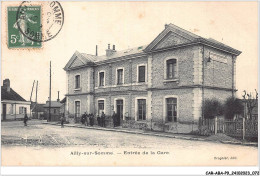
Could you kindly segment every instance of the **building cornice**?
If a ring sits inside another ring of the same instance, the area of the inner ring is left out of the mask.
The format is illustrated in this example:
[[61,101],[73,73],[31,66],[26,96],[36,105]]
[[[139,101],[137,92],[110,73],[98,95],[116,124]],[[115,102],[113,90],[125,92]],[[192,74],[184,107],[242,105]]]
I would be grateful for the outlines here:
[[153,91],[160,90],[167,90],[178,89],[182,89],[197,88],[201,88],[205,87],[203,88],[208,89],[220,90],[229,91],[237,91],[236,89],[228,88],[220,87],[210,86],[194,85],[185,85],[187,86],[183,85],[185,86],[172,87],[168,88],[150,88],[146,89],[149,91],[149,90]]
[[139,54],[134,54],[120,57],[114,58],[109,59],[97,62],[95,62],[96,65],[95,66],[103,65],[104,64],[113,63],[115,62],[129,60],[134,59],[142,57],[146,57],[148,55],[145,53],[137,53]]
[[220,45],[214,43],[202,38],[200,38],[195,41],[187,43],[176,45],[168,47],[157,49],[149,51],[146,51],[147,55],[148,54],[159,52],[168,51],[175,49],[187,47],[189,46],[200,45],[200,44],[203,45],[217,49],[236,56],[240,55],[243,52],[233,49],[233,48]]
[[1,100],[1,103],[6,103],[19,104],[26,104],[30,105],[32,103],[29,101],[23,101],[9,100]]
[[77,93],[69,94],[65,94],[65,96],[74,96],[87,95],[93,95],[96,93],[92,92],[86,92],[82,93]]

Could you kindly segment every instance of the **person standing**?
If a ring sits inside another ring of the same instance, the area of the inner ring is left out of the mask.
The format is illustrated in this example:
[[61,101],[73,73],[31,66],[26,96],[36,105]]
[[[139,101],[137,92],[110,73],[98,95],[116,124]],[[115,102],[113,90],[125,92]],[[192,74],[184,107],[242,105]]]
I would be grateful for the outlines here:
[[113,111],[112,120],[113,118],[113,126],[116,127],[117,119],[115,111]]
[[24,126],[27,126],[28,117],[26,112],[25,114],[24,117]]
[[87,125],[88,127],[90,123],[90,114],[88,114],[85,112],[86,121],[85,126]]
[[81,123],[84,124],[85,124],[86,117],[85,113],[84,113],[81,118]]
[[98,126],[101,126],[101,120],[99,115],[98,113],[97,118]]
[[92,112],[89,116],[89,120],[90,126],[93,126],[94,124],[94,118]]
[[104,112],[102,112],[101,119],[101,126],[104,127],[105,127],[105,116]]
[[61,128],[64,128],[65,117],[63,112],[60,119],[61,121]]

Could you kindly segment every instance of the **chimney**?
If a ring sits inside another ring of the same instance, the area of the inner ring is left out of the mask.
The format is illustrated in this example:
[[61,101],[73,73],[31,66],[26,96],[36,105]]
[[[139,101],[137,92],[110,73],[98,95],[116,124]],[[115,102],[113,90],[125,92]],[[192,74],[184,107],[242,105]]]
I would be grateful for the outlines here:
[[110,44],[108,44],[108,49],[106,51],[106,55],[107,57],[111,56],[116,52],[115,47],[115,45],[113,45],[113,49],[110,49]]
[[10,92],[10,80],[9,79],[5,79],[4,81],[3,79],[3,87],[8,91],[6,92]]
[[59,90],[58,92],[58,97],[57,102],[60,102],[59,95]]
[[96,45],[96,56],[98,56],[98,45]]

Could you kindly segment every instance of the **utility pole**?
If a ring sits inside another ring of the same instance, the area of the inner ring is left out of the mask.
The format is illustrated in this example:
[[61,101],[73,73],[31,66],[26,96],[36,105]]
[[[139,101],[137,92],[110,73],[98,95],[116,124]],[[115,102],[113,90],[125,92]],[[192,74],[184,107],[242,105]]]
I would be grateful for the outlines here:
[[51,117],[51,60],[50,62],[50,81],[49,94],[49,116],[47,121],[50,121]]
[[[33,82],[32,91],[31,89],[30,102],[32,106],[32,96],[32,95],[34,87],[35,79]],[[30,111],[30,117],[32,117],[32,111]],[[32,108],[33,108],[34,107],[32,107]]]
[[35,80],[34,80],[31,92],[30,101],[31,102],[33,90],[34,86]]
[[37,97],[38,85],[38,81],[37,79],[36,88],[36,94],[35,105],[35,109],[36,117],[38,120],[38,115],[37,102]]

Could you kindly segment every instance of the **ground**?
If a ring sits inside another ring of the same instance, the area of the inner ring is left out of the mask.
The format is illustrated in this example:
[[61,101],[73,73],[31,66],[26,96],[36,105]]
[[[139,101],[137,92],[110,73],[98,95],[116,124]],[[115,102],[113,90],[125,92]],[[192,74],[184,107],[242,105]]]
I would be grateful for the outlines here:
[[5,165],[101,165],[182,165],[256,165],[258,156],[257,147],[226,144],[205,141],[199,141],[187,140],[163,137],[107,131],[70,127],[61,128],[60,126],[46,124],[42,124],[43,121],[31,120],[25,128],[22,121],[2,122],[2,163]]

